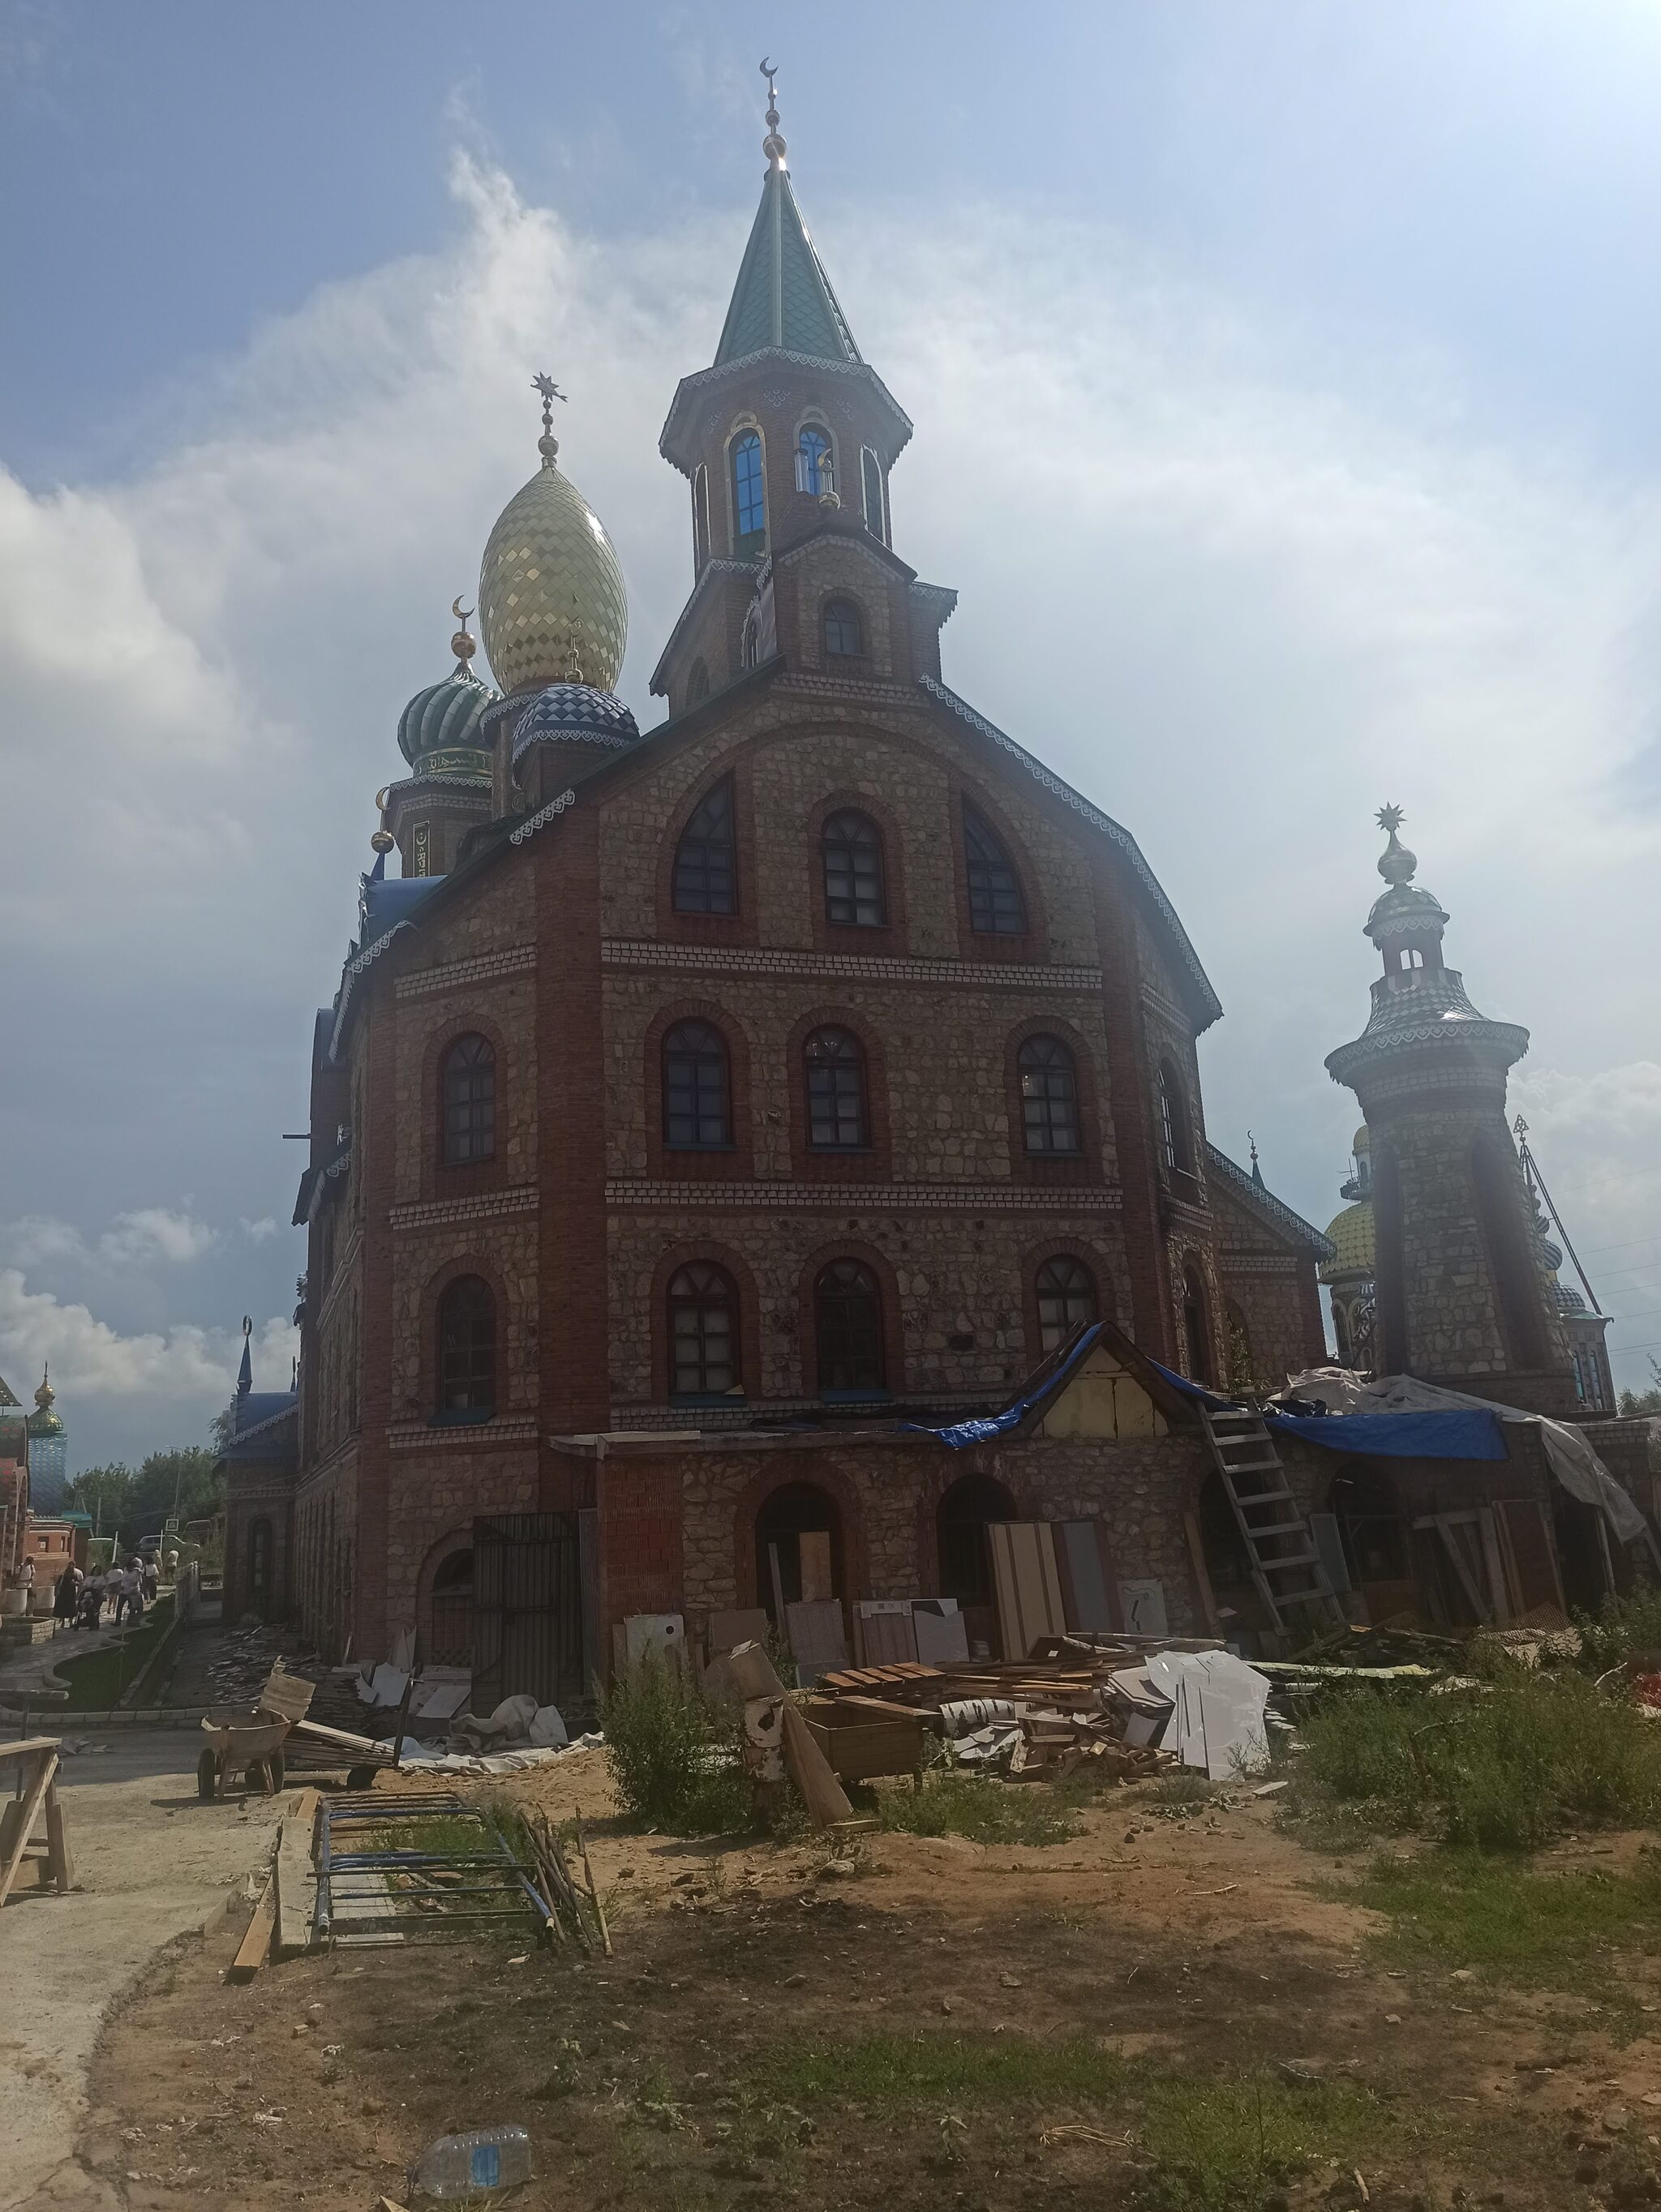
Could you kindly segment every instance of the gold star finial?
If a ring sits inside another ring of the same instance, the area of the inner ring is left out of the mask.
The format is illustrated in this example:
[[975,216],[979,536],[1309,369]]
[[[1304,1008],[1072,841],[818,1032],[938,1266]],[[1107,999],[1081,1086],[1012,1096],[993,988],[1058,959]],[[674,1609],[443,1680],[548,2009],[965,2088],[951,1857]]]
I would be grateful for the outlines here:
[[1375,818],[1378,825],[1393,836],[1405,818],[1403,809],[1392,802],[1380,808],[1378,811]]
[[538,446],[545,463],[551,465],[557,455],[558,445],[551,432],[551,404],[556,398],[565,404],[568,397],[560,390],[552,377],[545,372],[532,377],[532,386],[541,396],[543,432]]

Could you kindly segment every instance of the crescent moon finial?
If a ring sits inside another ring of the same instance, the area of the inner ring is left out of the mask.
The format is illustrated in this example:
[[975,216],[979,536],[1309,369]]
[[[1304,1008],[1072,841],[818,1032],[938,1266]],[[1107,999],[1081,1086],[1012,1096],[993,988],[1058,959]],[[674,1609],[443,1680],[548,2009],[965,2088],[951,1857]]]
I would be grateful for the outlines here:
[[464,624],[470,621],[477,609],[465,610],[461,607],[459,594],[452,602],[452,613],[459,622]]
[[374,804],[377,811],[384,812],[388,792],[390,787],[384,787],[375,794]]

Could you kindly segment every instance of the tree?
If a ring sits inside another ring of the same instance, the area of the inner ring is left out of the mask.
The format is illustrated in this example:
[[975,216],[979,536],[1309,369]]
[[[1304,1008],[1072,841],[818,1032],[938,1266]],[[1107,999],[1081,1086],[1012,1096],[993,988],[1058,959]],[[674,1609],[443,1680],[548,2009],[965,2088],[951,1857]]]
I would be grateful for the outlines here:
[[222,1507],[222,1492],[214,1475],[216,1453],[204,1447],[192,1446],[149,1454],[133,1479],[126,1520],[133,1535],[159,1531],[166,1520],[176,1513],[181,1522],[210,1517]]
[[119,1534],[131,1514],[135,1479],[132,1470],[121,1462],[101,1464],[82,1471],[68,1486],[67,1496],[71,1507],[92,1514],[95,1534]]
[[1619,1411],[1622,1416],[1632,1417],[1661,1414],[1661,1364],[1652,1355],[1649,1361],[1652,1379],[1652,1387],[1640,1393],[1627,1390],[1619,1395]]
[[234,1438],[239,1401],[234,1395],[225,1408],[215,1416],[210,1425],[210,1438],[216,1451],[222,1452]]

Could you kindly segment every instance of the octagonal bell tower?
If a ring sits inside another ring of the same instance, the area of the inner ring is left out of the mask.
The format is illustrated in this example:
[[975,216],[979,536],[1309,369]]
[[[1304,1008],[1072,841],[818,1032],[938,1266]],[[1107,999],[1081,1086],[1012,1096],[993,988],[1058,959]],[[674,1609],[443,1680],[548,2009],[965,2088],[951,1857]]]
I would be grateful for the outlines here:
[[1329,1073],[1356,1092],[1370,1137],[1376,1276],[1374,1372],[1407,1375],[1545,1413],[1568,1414],[1576,1408],[1572,1361],[1541,1255],[1531,1202],[1506,1114],[1507,1072],[1527,1051],[1530,1033],[1519,1025],[1488,1020],[1470,1002],[1459,974],[1444,966],[1441,941],[1449,916],[1432,893],[1414,883],[1417,859],[1399,842],[1400,808],[1386,805],[1378,817],[1389,839],[1378,866],[1387,884],[1364,925],[1384,963],[1363,1034],[1327,1057]]

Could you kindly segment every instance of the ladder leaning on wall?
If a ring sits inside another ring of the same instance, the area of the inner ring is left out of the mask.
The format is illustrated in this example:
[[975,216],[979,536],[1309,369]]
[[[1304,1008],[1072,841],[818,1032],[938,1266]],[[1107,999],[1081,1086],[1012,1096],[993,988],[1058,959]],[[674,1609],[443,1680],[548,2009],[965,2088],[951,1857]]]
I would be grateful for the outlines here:
[[1273,1439],[1260,1414],[1245,1408],[1217,1409],[1202,1406],[1199,1410],[1212,1460],[1228,1499],[1250,1562],[1252,1578],[1276,1633],[1287,1633],[1285,1614],[1288,1608],[1306,1608],[1313,1629],[1342,1628],[1348,1625],[1346,1613],[1329,1579],[1307,1522],[1290,1489]]

